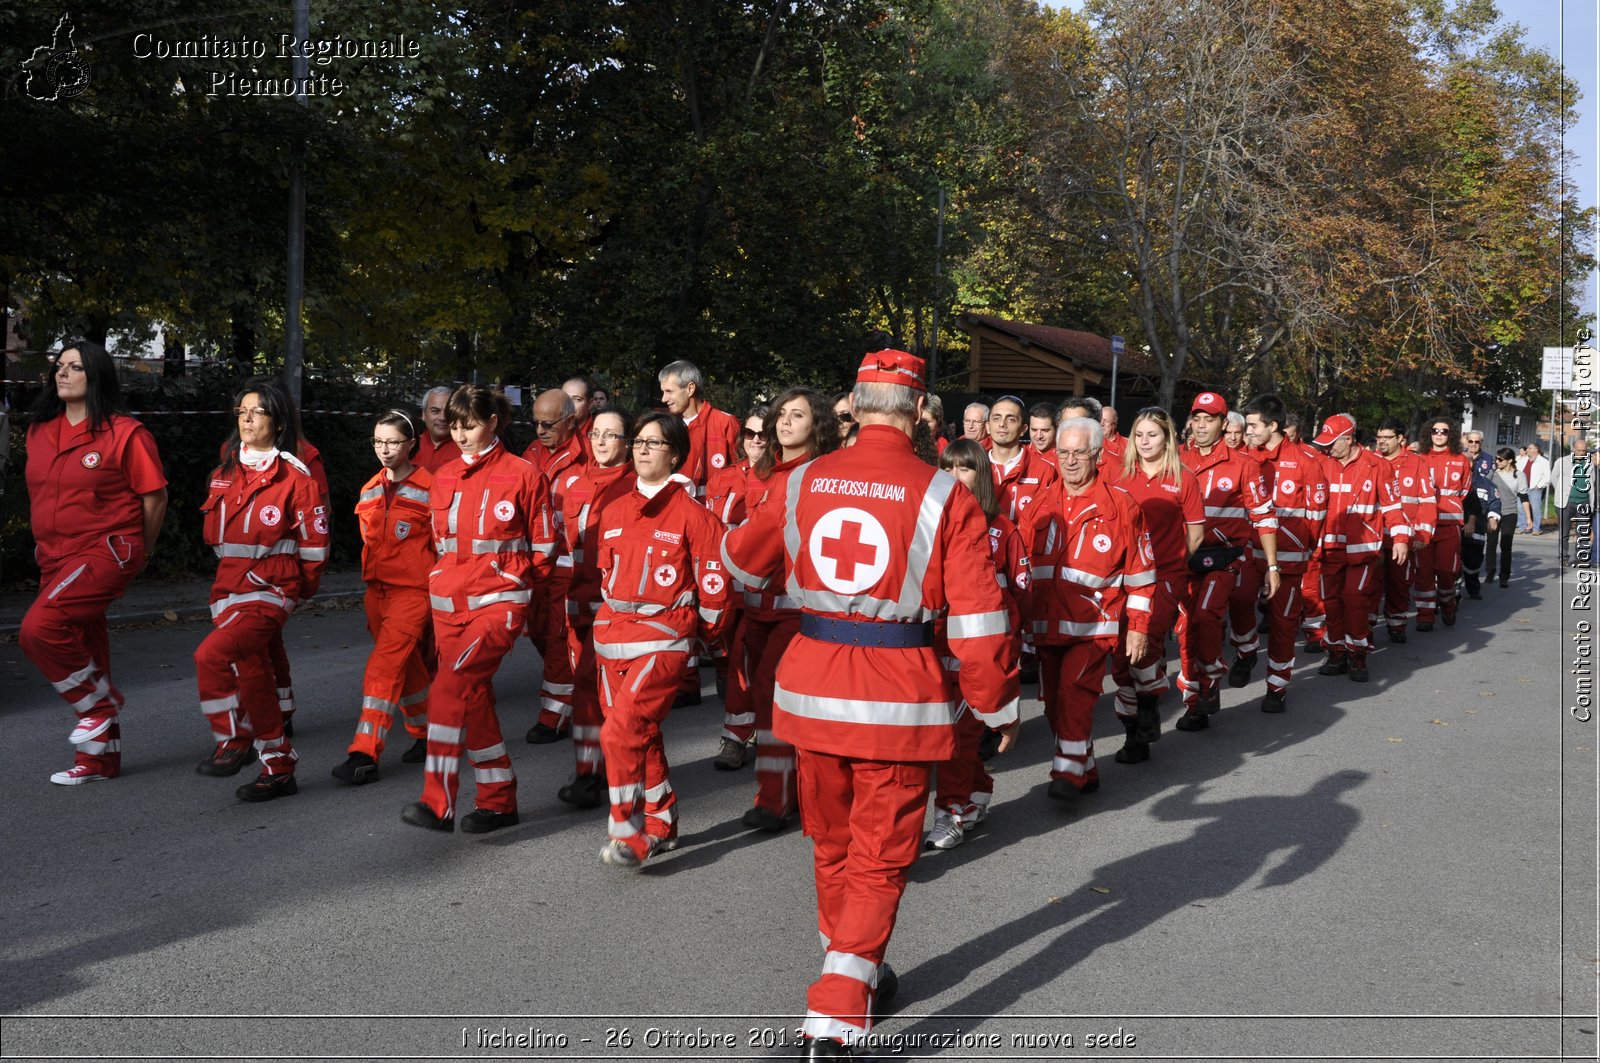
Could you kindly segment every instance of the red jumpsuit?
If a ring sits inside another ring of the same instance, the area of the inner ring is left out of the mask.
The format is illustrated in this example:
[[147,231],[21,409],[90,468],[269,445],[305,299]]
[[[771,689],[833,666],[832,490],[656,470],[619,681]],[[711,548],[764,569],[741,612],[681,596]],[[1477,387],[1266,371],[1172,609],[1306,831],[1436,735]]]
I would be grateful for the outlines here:
[[432,532],[439,561],[428,579],[439,665],[430,700],[427,755],[422,803],[441,820],[454,820],[462,751],[474,766],[477,808],[496,813],[516,812],[516,781],[495,711],[493,676],[523,630],[530,600],[553,571],[554,532],[548,484],[538,470],[497,442],[468,465],[466,455],[448,464],[435,476],[430,498]]
[[[919,461],[906,434],[890,425],[864,424],[855,445],[818,458],[790,475],[784,506],[762,506],[724,543],[731,574],[755,590],[768,589],[766,574],[786,565],[789,593],[804,612],[801,631],[779,664],[774,693],[774,733],[798,749],[802,827],[813,840],[818,923],[826,951],[821,977],[808,990],[805,1036],[851,1040],[871,1029],[873,995],[910,866],[919,854],[931,766],[955,753],[955,720],[963,699],[985,725],[1001,728],[1018,718],[1015,640],[984,539],[986,523],[974,500],[953,477]],[[943,618],[951,654],[961,660],[958,691],[938,657],[931,625]]]
[[1416,578],[1417,558],[1430,546],[1436,531],[1438,511],[1432,480],[1432,470],[1421,455],[1405,450],[1394,459],[1384,459],[1392,470],[1403,513],[1411,532],[1411,549],[1404,564],[1393,562],[1390,537],[1380,555],[1384,572],[1386,625],[1392,638],[1396,632],[1404,632],[1408,620],[1416,614],[1412,609],[1412,591]]
[[599,522],[607,507],[632,490],[634,478],[631,462],[608,467],[588,464],[579,479],[566,491],[563,500],[563,526],[572,567],[567,599],[568,656],[574,677],[572,734],[577,777],[590,776],[602,772],[601,729],[603,721],[598,668],[593,639],[593,624],[602,602],[599,556]]
[[[294,716],[296,707],[292,684],[291,667],[281,629],[269,640],[268,651],[272,664],[276,694],[281,712],[286,722]],[[308,471],[318,487],[325,505],[332,501],[327,473],[318,448],[306,440],[302,440],[296,456]],[[320,581],[320,570],[301,591],[303,598],[313,597],[317,592]],[[291,724],[285,730],[292,730]],[[331,510],[329,524],[331,529]]]
[[22,650],[78,716],[73,733],[76,766],[59,781],[116,776],[120,770],[120,728],[116,717],[124,699],[111,680],[106,610],[129,586],[146,560],[142,496],[161,491],[167,484],[153,437],[136,419],[117,414],[96,431],[87,420],[72,427],[64,414],[28,428],[25,477],[31,502],[31,525],[40,572],[40,594],[23,619],[18,639]]
[[328,523],[326,500],[305,465],[292,455],[278,453],[256,469],[238,463],[212,472],[204,512],[204,541],[220,559],[211,594],[212,630],[194,653],[201,706],[219,746],[233,751],[253,742],[267,777],[293,773],[297,758],[284,731],[285,718],[275,691],[271,645],[295,606],[317,582],[327,559]]
[[565,733],[571,726],[574,692],[574,679],[569,655],[566,606],[572,563],[561,527],[565,495],[582,475],[588,461],[581,436],[574,434],[553,451],[536,440],[524,451],[523,457],[541,471],[549,484],[551,495],[551,514],[556,526],[555,576],[537,588],[528,615],[529,640],[539,651],[542,663],[540,706],[537,722],[559,733]]
[[[1262,480],[1260,465],[1250,456],[1219,441],[1207,455],[1188,444],[1180,448],[1180,458],[1197,480],[1203,500],[1206,525],[1202,547],[1228,545],[1251,549],[1253,527],[1257,533],[1276,531],[1276,517]],[[1242,560],[1191,579],[1178,628],[1181,668],[1179,685],[1187,711],[1194,712],[1209,698],[1226,670],[1222,656],[1225,619]]]
[[419,465],[402,481],[393,481],[383,469],[363,486],[355,510],[363,540],[362,575],[367,584],[365,603],[368,627],[375,643],[364,672],[361,718],[348,751],[380,759],[397,712],[406,731],[415,739],[425,739],[430,672],[431,619],[427,575],[437,562],[431,535],[429,500],[434,477]]
[[[1253,448],[1250,453],[1258,460],[1278,518],[1277,559],[1281,569],[1279,590],[1269,603],[1268,670],[1267,684],[1269,692],[1286,691],[1295,664],[1295,645],[1301,621],[1303,583],[1311,558],[1321,542],[1327,509],[1327,485],[1324,459],[1307,445],[1282,439],[1275,448]],[[1257,546],[1255,559],[1264,568],[1266,555]]]
[[599,517],[598,563],[604,600],[594,623],[594,644],[600,667],[604,721],[600,734],[611,803],[609,838],[626,844],[641,862],[659,847],[670,847],[677,839],[676,797],[670,784],[660,725],[673,705],[685,664],[697,637],[709,642],[720,636],[727,617],[728,579],[717,552],[724,526],[692,496],[688,479],[675,473],[651,497],[637,487],[605,507]]
[[1329,501],[1323,540],[1322,592],[1327,614],[1326,642],[1331,662],[1347,658],[1364,665],[1370,646],[1369,618],[1381,593],[1379,557],[1386,534],[1396,543],[1409,543],[1410,535],[1388,464],[1372,453],[1358,447],[1349,463],[1331,462],[1335,470],[1328,483]]
[[994,462],[991,452],[991,462],[1001,514],[1007,517],[1013,525],[1020,527],[1031,504],[1049,485],[1060,477],[1057,468],[1044,459],[1033,447],[1025,442],[1016,458],[1004,465]]
[[692,495],[697,499],[705,499],[708,479],[719,471],[735,464],[738,459],[738,446],[742,425],[737,418],[706,403],[702,403],[698,413],[691,419],[685,421],[690,441],[689,454],[677,472],[687,478],[693,486]]
[[1462,571],[1461,550],[1464,498],[1472,488],[1471,462],[1466,456],[1445,450],[1434,450],[1422,456],[1431,472],[1437,503],[1437,523],[1432,543],[1420,551],[1416,561],[1415,592],[1418,624],[1433,624],[1437,610],[1442,609],[1447,618],[1454,617],[1457,595],[1456,585]]
[[419,445],[413,459],[414,464],[425,469],[431,474],[436,473],[450,462],[459,458],[461,454],[459,447],[448,433],[443,442],[435,444],[430,434],[424,432],[419,438]]
[[[1306,564],[1301,581],[1303,627],[1309,639],[1322,642],[1327,622],[1326,607],[1322,593],[1323,552],[1320,534],[1316,546]],[[1335,474],[1335,462],[1325,454],[1308,444],[1299,444],[1318,462],[1324,483],[1330,482]],[[1326,518],[1326,507],[1324,507],[1324,521]]]
[[1082,791],[1099,787],[1092,741],[1092,710],[1102,691],[1107,661],[1124,630],[1150,633],[1157,572],[1153,548],[1140,507],[1128,491],[1097,476],[1080,495],[1069,495],[1063,482],[1052,485],[1037,503],[1025,532],[1030,552],[1034,584],[1032,630],[1040,661],[1040,691],[1056,743],[1050,777],[1068,781]]

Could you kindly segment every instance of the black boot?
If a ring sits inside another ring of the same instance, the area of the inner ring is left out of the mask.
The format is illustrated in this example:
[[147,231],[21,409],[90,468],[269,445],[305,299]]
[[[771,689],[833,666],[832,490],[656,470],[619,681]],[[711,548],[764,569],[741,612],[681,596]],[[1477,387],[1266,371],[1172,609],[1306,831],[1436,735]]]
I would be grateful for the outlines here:
[[1142,763],[1150,759],[1149,743],[1141,740],[1137,716],[1118,716],[1125,729],[1126,739],[1124,746],[1115,753],[1114,758],[1117,762],[1128,764]]
[[1160,740],[1161,733],[1161,718],[1159,710],[1159,694],[1137,694],[1136,701],[1137,738],[1143,743],[1152,744]]

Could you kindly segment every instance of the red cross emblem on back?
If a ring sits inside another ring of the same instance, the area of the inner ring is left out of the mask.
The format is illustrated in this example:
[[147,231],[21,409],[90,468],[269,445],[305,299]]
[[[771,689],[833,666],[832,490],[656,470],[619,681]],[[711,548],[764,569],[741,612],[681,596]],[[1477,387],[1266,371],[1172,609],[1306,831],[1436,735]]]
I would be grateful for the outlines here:
[[877,556],[877,547],[862,540],[862,523],[848,521],[841,523],[839,536],[835,538],[823,538],[821,554],[836,563],[836,578],[847,582],[855,580],[855,570],[858,565],[873,565]]

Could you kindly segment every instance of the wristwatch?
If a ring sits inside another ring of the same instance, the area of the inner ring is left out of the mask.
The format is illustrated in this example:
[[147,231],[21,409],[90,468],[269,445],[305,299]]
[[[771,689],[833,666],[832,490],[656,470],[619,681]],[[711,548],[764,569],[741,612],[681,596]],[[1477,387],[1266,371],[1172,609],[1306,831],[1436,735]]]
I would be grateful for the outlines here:
[[1270,571],[1277,572],[1281,571],[1280,566],[1276,564],[1272,564],[1267,566],[1267,570]]

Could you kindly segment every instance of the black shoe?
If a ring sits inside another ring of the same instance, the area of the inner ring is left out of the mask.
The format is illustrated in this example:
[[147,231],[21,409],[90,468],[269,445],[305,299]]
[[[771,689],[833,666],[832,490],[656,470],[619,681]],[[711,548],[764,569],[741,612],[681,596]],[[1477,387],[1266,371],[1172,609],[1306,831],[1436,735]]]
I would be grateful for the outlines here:
[[198,774],[220,777],[235,775],[245,766],[256,761],[258,754],[253,745],[229,748],[225,743],[218,745],[211,756],[197,765],[196,770]]
[[1253,652],[1248,654],[1242,653],[1238,655],[1229,672],[1228,680],[1230,687],[1239,688],[1248,685],[1253,670],[1257,663],[1258,654]]
[[1501,578],[1498,583],[1499,587],[1504,588],[1508,588],[1509,584],[1509,578]]
[[404,763],[423,763],[426,759],[427,744],[425,738],[419,738],[401,755],[400,760]]
[[[1481,600],[1482,596],[1480,590],[1477,588],[1468,588],[1468,598],[1472,600]],[[1451,625],[1453,621],[1452,619],[1446,619],[1447,626]]]
[[434,814],[430,808],[421,802],[417,802],[404,807],[401,817],[403,822],[418,827],[446,832],[453,832],[455,827],[454,820],[442,819]]
[[882,1017],[898,992],[898,976],[892,967],[886,962],[880,963],[878,984],[873,995],[872,1012],[875,1019]]
[[1277,714],[1286,712],[1286,691],[1282,690],[1268,691],[1261,705],[1262,713]]
[[1209,716],[1217,714],[1220,710],[1220,688],[1213,688],[1200,695],[1196,703],[1197,707],[1204,715]]
[[236,789],[236,795],[240,800],[248,802],[265,802],[284,796],[297,795],[298,787],[294,774],[268,775],[264,773],[256,779]]
[[1201,731],[1207,729],[1209,725],[1209,718],[1202,712],[1190,709],[1177,719],[1174,725],[1178,730],[1190,732]]
[[1153,694],[1136,695],[1136,725],[1135,737],[1140,741],[1150,745],[1160,740],[1161,734],[1161,718],[1159,708],[1159,695]]
[[336,779],[351,785],[363,785],[378,781],[380,777],[378,764],[371,756],[358,752],[349,754],[346,760],[332,769],[331,773]]
[[1304,648],[1307,652],[1314,653],[1323,653],[1325,648],[1322,640],[1318,637],[1308,637],[1304,644]]
[[841,1040],[830,1038],[807,1038],[804,1043],[804,1047],[801,1059],[849,1059],[854,1058],[853,1053]]
[[981,762],[987,762],[998,752],[998,748],[1003,736],[1000,731],[990,728],[986,728],[980,740],[978,748],[978,755]]
[[1331,676],[1347,674],[1349,669],[1349,659],[1343,656],[1335,657],[1330,654],[1328,658],[1321,666],[1318,671],[1318,675]]
[[560,800],[575,807],[587,809],[600,806],[607,795],[607,787],[604,777],[599,774],[590,774],[577,777],[559,789],[557,795]]
[[1348,666],[1348,677],[1351,681],[1365,683],[1369,681],[1367,666],[1365,660],[1357,660],[1351,659]]
[[1432,632],[1434,629],[1434,623],[1431,621],[1419,621],[1417,624],[1417,631],[1424,633]]
[[564,736],[563,732],[543,723],[535,723],[526,734],[526,741],[531,744],[550,744],[561,740]]
[[283,733],[284,737],[292,737],[294,733],[293,720],[293,713],[282,717]]
[[520,821],[518,813],[514,810],[510,812],[496,812],[479,808],[461,818],[460,825],[461,832],[478,834],[487,833],[505,827],[517,825]]
[[760,806],[753,806],[743,814],[741,821],[742,825],[748,828],[769,833],[776,833],[781,831],[786,827],[787,817],[771,811]]
[[1038,683],[1038,672],[1035,668],[1028,670],[1019,670],[1019,685],[1033,685]]
[[1388,628],[1388,635],[1390,643],[1403,644],[1408,641],[1406,629],[1402,628]]
[[1138,741],[1130,735],[1123,747],[1115,753],[1114,760],[1120,763],[1131,764],[1142,763],[1150,760],[1150,748],[1148,743]]
[[673,709],[680,709],[688,707],[701,706],[703,698],[698,689],[691,692],[679,692],[673,704]]
[[1441,619],[1446,627],[1454,627],[1457,619],[1457,607],[1453,606],[1441,609]]
[[1068,802],[1075,802],[1080,795],[1096,792],[1099,787],[1098,779],[1087,782],[1080,787],[1065,779],[1052,779],[1047,792],[1047,796],[1052,799]]

